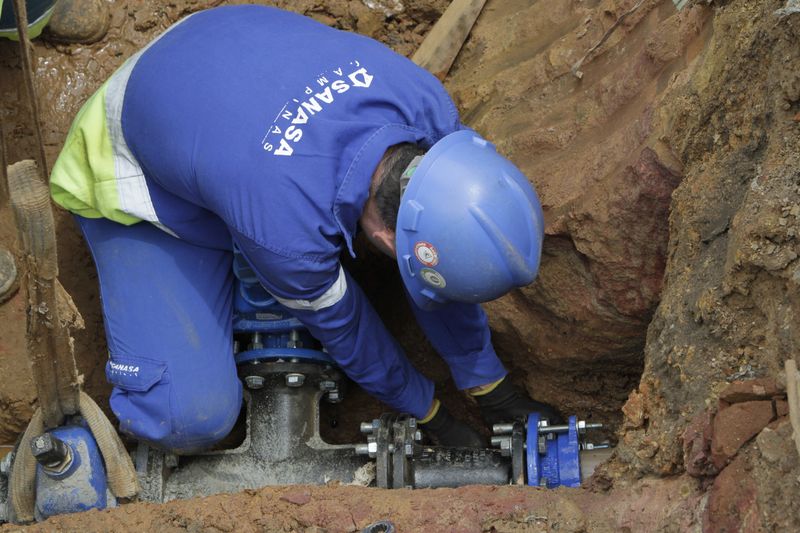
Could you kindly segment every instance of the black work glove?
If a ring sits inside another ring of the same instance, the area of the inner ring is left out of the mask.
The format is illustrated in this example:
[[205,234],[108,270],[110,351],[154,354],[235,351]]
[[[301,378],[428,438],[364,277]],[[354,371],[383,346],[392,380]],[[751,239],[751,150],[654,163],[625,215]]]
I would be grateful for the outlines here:
[[483,448],[486,444],[482,436],[475,430],[465,423],[455,418],[447,411],[445,407],[440,405],[439,409],[435,416],[427,423],[420,423],[419,426],[431,439],[436,444],[441,446]]
[[492,391],[484,395],[474,396],[479,406],[484,421],[490,425],[505,422],[512,422],[519,419],[527,419],[527,415],[533,412],[539,413],[540,419],[547,419],[550,425],[560,424],[564,423],[564,419],[557,410],[550,405],[532,400],[527,394],[516,387],[506,378]]

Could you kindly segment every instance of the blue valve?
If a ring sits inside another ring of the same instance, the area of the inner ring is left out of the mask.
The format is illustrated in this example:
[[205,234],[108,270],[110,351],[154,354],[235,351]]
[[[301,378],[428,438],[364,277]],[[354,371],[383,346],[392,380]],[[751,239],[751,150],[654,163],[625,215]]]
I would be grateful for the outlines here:
[[116,506],[117,502],[107,489],[106,471],[97,443],[89,430],[82,425],[74,424],[56,428],[38,437],[32,441],[33,452],[38,461],[36,473],[36,494],[35,513],[38,521],[54,515],[73,513],[93,509],[103,509]]
[[579,487],[581,482],[580,457],[580,447],[577,417],[570,415],[567,427],[552,431],[548,430],[547,426],[539,428],[540,417],[538,413],[531,413],[528,417],[527,424],[526,447],[527,471],[527,484],[531,486],[538,486],[553,488],[558,486]]
[[330,365],[335,364],[328,354],[316,348],[319,343],[314,339],[301,322],[264,289],[254,271],[238,248],[234,246],[233,272],[236,278],[234,282],[234,306],[233,327],[234,333],[251,335],[257,340],[234,355],[237,365],[258,361],[296,360],[303,362]]

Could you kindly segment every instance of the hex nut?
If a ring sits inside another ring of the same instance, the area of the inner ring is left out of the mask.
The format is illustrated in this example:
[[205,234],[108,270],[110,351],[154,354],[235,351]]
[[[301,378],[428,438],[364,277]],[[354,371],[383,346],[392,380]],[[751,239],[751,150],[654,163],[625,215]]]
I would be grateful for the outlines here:
[[327,397],[327,401],[330,403],[336,403],[341,402],[342,398],[339,391],[337,390],[332,390],[328,392]]
[[331,390],[336,389],[336,384],[334,381],[330,380],[324,380],[319,383],[319,389],[324,392],[330,391]]
[[250,389],[260,389],[264,386],[265,378],[261,376],[255,375],[245,376],[245,382],[246,386]]
[[368,445],[364,444],[359,444],[355,445],[355,453],[358,455],[367,455],[369,452]]
[[302,386],[305,380],[305,375],[298,373],[290,373],[285,376],[285,382],[288,387],[298,387]]

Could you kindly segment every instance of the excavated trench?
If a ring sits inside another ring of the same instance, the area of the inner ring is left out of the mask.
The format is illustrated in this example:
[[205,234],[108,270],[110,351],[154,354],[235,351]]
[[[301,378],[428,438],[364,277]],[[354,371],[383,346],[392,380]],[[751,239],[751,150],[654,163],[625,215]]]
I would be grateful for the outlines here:
[[[536,399],[608,426],[602,437],[618,444],[616,455],[581,489],[551,491],[511,487],[471,487],[408,492],[346,487],[281,487],[157,506],[133,504],[117,511],[60,517],[45,524],[49,530],[167,529],[171,530],[354,531],[379,518],[392,517],[403,531],[688,531],[800,531],[800,517],[788,511],[800,495],[800,465],[790,437],[782,362],[797,352],[800,266],[796,228],[800,227],[800,50],[800,15],[777,16],[782,1],[691,2],[679,12],[670,0],[505,0],[489,0],[445,83],[467,123],[491,140],[527,174],[538,190],[545,209],[547,235],[540,275],[534,284],[487,305],[496,349],[518,383]],[[223,3],[218,0],[173,0],[168,3],[119,1],[111,4],[111,29],[104,39],[90,46],[36,43],[34,56],[47,157],[52,165],[74,114],[89,95],[132,53],[184,14]],[[435,381],[448,408],[479,426],[475,407],[454,389],[446,368],[416,326],[403,297],[394,265],[360,243],[350,269],[414,363]],[[410,56],[449,2],[302,1],[263,2],[300,12],[333,26],[371,36]],[[87,328],[74,333],[78,363],[90,395],[101,401],[110,393],[103,372],[106,352],[96,279],[90,257],[67,214],[57,213],[61,281],[83,315]],[[22,290],[0,308],[0,444],[13,442],[32,413],[35,398],[25,358],[25,301]],[[35,155],[16,45],[0,41],[0,110],[9,162]],[[323,407],[322,434],[333,443],[359,441],[358,424],[385,410],[354,387],[341,404]],[[7,205],[0,204],[0,244],[15,250],[15,232]],[[601,41],[576,70],[573,66]]]

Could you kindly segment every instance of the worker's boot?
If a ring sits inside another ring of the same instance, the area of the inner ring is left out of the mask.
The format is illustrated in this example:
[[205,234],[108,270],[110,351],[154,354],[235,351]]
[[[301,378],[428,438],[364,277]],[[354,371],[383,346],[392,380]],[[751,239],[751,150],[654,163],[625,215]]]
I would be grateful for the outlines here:
[[441,446],[458,447],[466,447],[481,448],[487,446],[484,438],[475,430],[465,423],[455,418],[448,412],[444,406],[440,406],[432,419],[425,423],[420,423],[419,426],[434,443]]
[[486,394],[472,393],[479,406],[483,418],[486,423],[491,425],[503,422],[512,422],[516,420],[525,418],[532,412],[539,413],[541,419],[547,419],[551,425],[563,423],[563,419],[556,409],[547,404],[532,400],[527,394],[516,387],[507,379],[503,379],[496,387]]
[[0,303],[9,299],[16,291],[18,287],[17,280],[17,271],[13,255],[4,247],[0,246]]
[[100,40],[108,30],[110,19],[108,4],[102,0],[59,0],[56,4],[48,26],[48,31],[43,35],[47,40],[66,43],[79,43],[88,44]]

